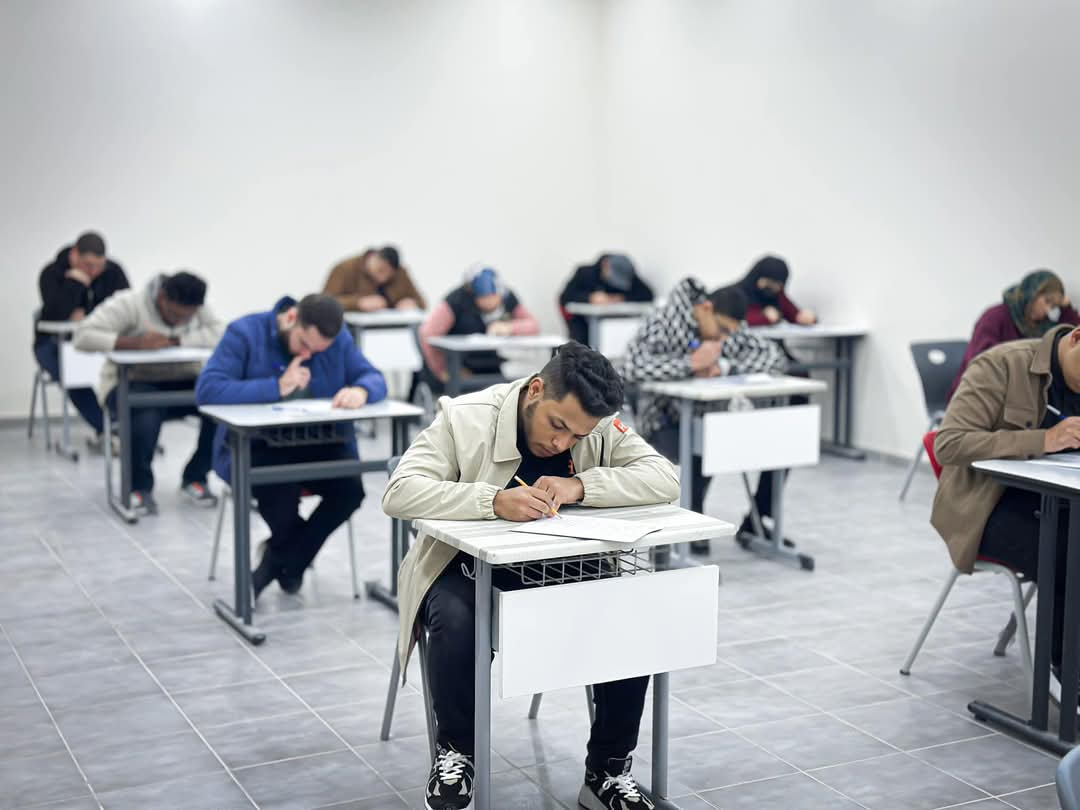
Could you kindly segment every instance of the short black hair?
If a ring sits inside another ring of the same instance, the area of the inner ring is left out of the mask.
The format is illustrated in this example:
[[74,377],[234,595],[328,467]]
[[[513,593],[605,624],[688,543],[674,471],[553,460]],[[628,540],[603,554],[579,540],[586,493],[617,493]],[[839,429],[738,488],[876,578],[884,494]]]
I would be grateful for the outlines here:
[[399,251],[394,246],[388,245],[378,249],[377,254],[387,262],[392,268],[396,270],[400,268],[400,258]]
[[104,257],[106,254],[106,248],[104,239],[98,232],[88,231],[80,235],[75,243],[76,250],[81,253]]
[[169,300],[179,305],[193,307],[201,307],[204,303],[207,286],[205,281],[190,272],[182,271],[166,276],[162,284],[162,289]]
[[715,314],[725,315],[739,321],[745,320],[748,308],[748,299],[744,291],[737,286],[727,286],[715,290],[708,295],[708,301],[712,303]]
[[344,312],[342,304],[333,297],[325,294],[309,294],[298,303],[298,320],[303,328],[314,326],[323,337],[331,340],[337,337],[343,327],[344,319]]
[[545,385],[545,398],[561,400],[568,394],[575,395],[586,413],[595,418],[604,418],[617,412],[624,402],[624,382],[604,355],[575,341],[569,341],[558,348],[556,354],[543,368],[539,374]]

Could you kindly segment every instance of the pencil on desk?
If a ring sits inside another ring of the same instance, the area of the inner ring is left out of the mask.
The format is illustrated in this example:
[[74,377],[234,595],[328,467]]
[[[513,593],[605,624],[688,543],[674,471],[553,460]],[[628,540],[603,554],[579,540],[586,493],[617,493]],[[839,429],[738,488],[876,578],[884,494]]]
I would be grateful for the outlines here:
[[[528,487],[529,485],[522,479],[515,474],[514,479],[520,486]],[[561,517],[557,509],[554,506],[550,507],[552,516]]]

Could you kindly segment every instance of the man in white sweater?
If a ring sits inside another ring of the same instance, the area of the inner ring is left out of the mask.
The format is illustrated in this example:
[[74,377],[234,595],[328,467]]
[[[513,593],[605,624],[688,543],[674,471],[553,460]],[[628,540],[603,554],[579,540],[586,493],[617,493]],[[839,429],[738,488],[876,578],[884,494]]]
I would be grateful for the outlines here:
[[[125,290],[115,294],[96,308],[80,325],[74,337],[75,347],[85,351],[154,350],[175,346],[213,348],[222,336],[223,324],[205,303],[206,283],[192,273],[182,271],[169,275],[159,275],[140,291]],[[198,413],[193,406],[139,408],[132,411],[132,447],[124,449],[132,454],[132,493],[130,507],[138,512],[151,515],[156,512],[152,464],[162,422]],[[216,501],[207,488],[206,479],[211,466],[214,427],[211,421],[201,417],[198,444],[183,473],[181,490],[196,503],[212,506]],[[202,364],[142,366],[132,374],[131,391],[192,389]],[[108,361],[103,368],[98,394],[113,419],[116,414],[117,369]]]

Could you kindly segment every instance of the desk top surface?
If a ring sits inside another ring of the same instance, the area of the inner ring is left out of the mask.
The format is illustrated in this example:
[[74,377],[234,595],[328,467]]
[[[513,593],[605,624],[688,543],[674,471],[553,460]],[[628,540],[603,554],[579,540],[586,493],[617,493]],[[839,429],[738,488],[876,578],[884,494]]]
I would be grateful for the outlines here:
[[805,395],[824,392],[828,387],[823,381],[793,376],[777,376],[766,379],[753,375],[731,375],[705,379],[697,378],[686,380],[642,383],[643,392],[681,399],[710,402],[729,400],[742,395],[750,399],[771,397]]
[[426,311],[416,309],[410,310],[386,309],[372,312],[360,312],[354,311],[345,313],[345,322],[351,326],[363,328],[386,328],[400,326],[412,326],[422,323],[427,315]]
[[357,409],[344,409],[330,408],[330,399],[302,399],[281,403],[272,403],[200,406],[199,410],[203,414],[227,426],[241,428],[278,427],[360,421],[382,418],[420,417],[423,413],[423,409],[410,404],[393,400],[386,400]]
[[108,359],[117,365],[147,365],[167,363],[177,363],[200,362],[207,360],[212,355],[212,350],[207,348],[198,348],[177,346],[155,350],[112,350],[107,353]]
[[846,337],[861,337],[867,335],[869,330],[862,326],[846,324],[816,324],[807,326],[785,322],[766,326],[757,326],[749,327],[749,331],[759,335],[776,339],[822,339]]
[[38,332],[46,334],[65,335],[73,334],[79,325],[79,321],[49,321],[41,320],[36,323],[35,327]]
[[660,505],[597,509],[575,506],[564,506],[559,511],[568,515],[585,514],[658,524],[663,528],[644,537],[635,545],[509,532],[517,524],[502,520],[461,521],[417,519],[414,524],[420,535],[427,534],[469,555],[495,565],[540,561],[562,557],[583,555],[734,536],[735,528],[732,524],[667,504]]
[[429,344],[444,351],[466,352],[471,351],[487,351],[511,348],[540,349],[551,349],[562,345],[570,340],[564,336],[548,335],[520,336],[492,336],[484,334],[472,334],[468,335],[448,335],[429,338]]
[[606,304],[595,304],[580,302],[570,302],[565,305],[565,309],[572,314],[586,316],[609,317],[622,317],[641,316],[652,310],[654,303],[650,302],[618,302]]
[[1055,489],[1072,491],[1080,495],[1080,468],[1053,465],[1021,460],[985,460],[973,462],[972,467],[979,471],[1008,477]]

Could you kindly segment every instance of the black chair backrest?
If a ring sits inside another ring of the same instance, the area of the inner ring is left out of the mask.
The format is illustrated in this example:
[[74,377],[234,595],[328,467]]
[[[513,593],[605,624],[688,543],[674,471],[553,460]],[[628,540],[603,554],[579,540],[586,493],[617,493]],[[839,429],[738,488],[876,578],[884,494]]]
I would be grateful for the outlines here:
[[946,407],[948,394],[953,382],[959,371],[968,345],[968,341],[934,341],[914,342],[910,344],[912,354],[922,385],[928,416],[943,413]]
[[1060,762],[1056,772],[1056,787],[1060,805],[1063,810],[1080,810],[1080,748],[1074,748]]

